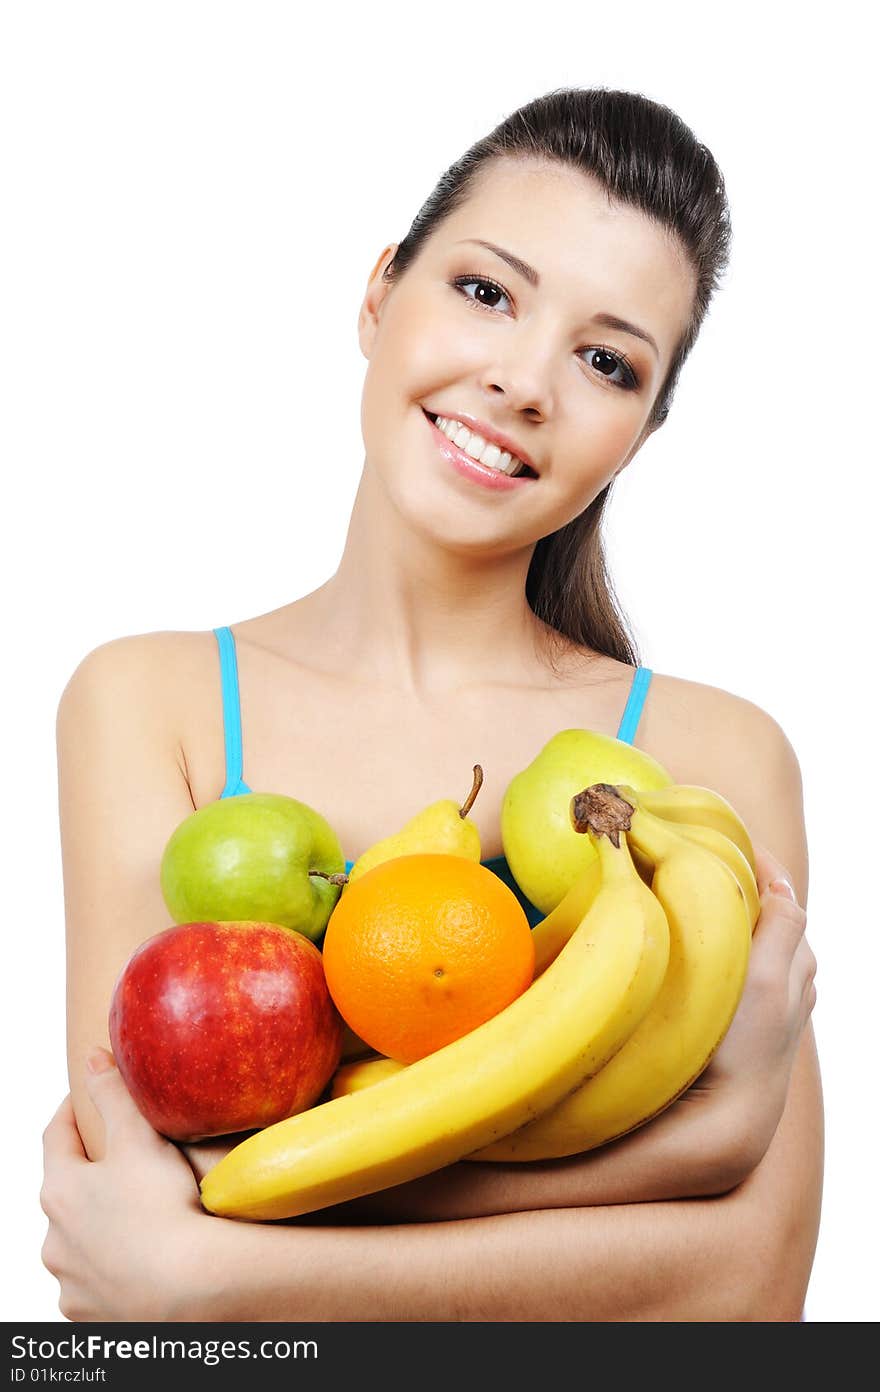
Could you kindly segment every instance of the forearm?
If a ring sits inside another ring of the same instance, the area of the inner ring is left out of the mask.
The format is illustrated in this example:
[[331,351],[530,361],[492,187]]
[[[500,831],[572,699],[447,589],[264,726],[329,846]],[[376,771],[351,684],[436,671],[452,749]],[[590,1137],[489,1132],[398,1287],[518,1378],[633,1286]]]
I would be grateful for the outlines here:
[[721,1199],[574,1210],[547,1210],[444,1223],[373,1228],[293,1228],[206,1218],[194,1279],[201,1283],[190,1291],[176,1318],[217,1321],[693,1321],[736,1320],[747,1318],[749,1274],[739,1269],[738,1253],[743,1251],[736,1194]]
[[[740,1106],[731,1097],[695,1092],[686,1094],[652,1122],[620,1140],[585,1154],[550,1161],[506,1164],[463,1161],[417,1179],[288,1221],[302,1224],[380,1224],[454,1220],[550,1208],[572,1208],[715,1196],[729,1191],[753,1169],[761,1155],[751,1155],[746,1145],[749,1129]],[[226,1137],[180,1145],[199,1181],[242,1137]]]
[[821,1187],[821,1092],[810,1030],[799,1055],[786,1112],[766,1155],[746,1182],[722,1197],[519,1212],[475,1219],[368,1227],[254,1224],[199,1215],[180,1271],[176,1318],[184,1320],[365,1321],[797,1321],[808,1279],[816,1238]]
[[[715,1196],[727,1192],[744,1179],[761,1158],[749,1145],[750,1129],[744,1107],[732,1097],[692,1091],[650,1123],[618,1141],[587,1153],[552,1161],[502,1164],[463,1161],[412,1181],[373,1193],[291,1221],[301,1225],[374,1224],[443,1221],[552,1208],[573,1208]],[[240,1138],[233,1137],[181,1145],[199,1180]]]
[[575,1208],[715,1196],[730,1191],[762,1158],[749,1148],[749,1129],[743,1108],[729,1097],[694,1093],[686,1095],[652,1122],[616,1142],[587,1153],[552,1161],[502,1164],[463,1161],[416,1180],[326,1209],[306,1221],[332,1223],[382,1223],[440,1221],[553,1208]]
[[184,1320],[331,1321],[357,1320],[616,1321],[797,1321],[815,1248],[821,1192],[822,1131],[821,1094],[812,1031],[808,1028],[800,1050],[784,1115],[766,1154],[747,1181],[723,1197],[542,1209],[471,1219],[367,1227],[323,1225],[321,1214],[309,1215],[318,1225],[251,1224],[199,1215],[188,1243],[179,1278],[176,1318]]

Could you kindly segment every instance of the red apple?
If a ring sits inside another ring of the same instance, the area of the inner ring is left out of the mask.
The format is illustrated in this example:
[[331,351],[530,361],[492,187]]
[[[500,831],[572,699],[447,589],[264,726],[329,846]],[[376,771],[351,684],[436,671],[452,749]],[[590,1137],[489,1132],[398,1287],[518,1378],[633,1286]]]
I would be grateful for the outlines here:
[[117,1066],[137,1106],[157,1131],[172,1139],[190,1140],[267,1126],[308,1108],[317,1100],[340,1061],[344,1025],[327,989],[320,950],[301,933],[270,922],[233,921],[193,922],[172,926],[147,940],[129,958],[115,983],[110,1010],[110,1040]]

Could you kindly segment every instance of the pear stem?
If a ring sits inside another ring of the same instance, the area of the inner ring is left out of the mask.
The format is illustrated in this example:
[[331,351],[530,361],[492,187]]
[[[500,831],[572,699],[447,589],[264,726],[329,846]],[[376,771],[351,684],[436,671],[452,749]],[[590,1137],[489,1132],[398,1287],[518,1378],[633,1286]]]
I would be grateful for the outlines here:
[[600,783],[587,787],[572,798],[569,810],[574,830],[580,833],[592,832],[597,835],[606,834],[615,848],[619,848],[619,832],[631,830],[631,818],[635,808],[623,798],[618,789],[612,785]]
[[475,800],[483,781],[483,774],[481,766],[477,765],[473,768],[474,777],[472,787],[464,804],[459,810],[459,815],[462,819],[466,818]]
[[348,874],[342,873],[327,874],[329,873],[314,869],[309,871],[309,876],[313,875],[323,878],[332,884],[342,886],[347,885],[349,878]]

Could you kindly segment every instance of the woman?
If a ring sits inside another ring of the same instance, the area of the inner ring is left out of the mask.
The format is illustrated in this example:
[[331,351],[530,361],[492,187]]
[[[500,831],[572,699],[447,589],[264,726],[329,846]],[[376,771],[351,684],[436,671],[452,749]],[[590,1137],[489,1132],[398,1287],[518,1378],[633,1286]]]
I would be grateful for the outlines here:
[[[817,1239],[822,1167],[822,1096],[810,1023],[815,962],[804,938],[807,860],[798,759],[778,723],[750,701],[705,685],[640,669],[606,576],[600,526],[613,481],[667,416],[676,382],[728,257],[729,223],[722,178],[710,154],[670,110],[627,92],[558,90],[516,112],[444,174],[402,243],[385,247],[370,276],[358,324],[367,367],[361,413],[366,458],[338,571],[314,592],[218,635],[237,666],[244,762],[237,761],[235,682],[221,707],[214,633],[155,633],[117,640],[90,652],[71,677],[58,708],[58,745],[69,970],[69,1095],[46,1130],[45,1263],[61,1282],[61,1312],[74,1319],[347,1320],[797,1320]],[[220,1155],[218,1143],[178,1146],[160,1138],[137,1113],[106,1050],[108,1002],[116,975],[135,945],[168,924],[157,865],[170,833],[196,807],[246,789],[284,792],[322,810],[352,859],[433,799],[450,796],[450,771],[482,763],[486,782],[473,812],[486,859],[503,873],[498,815],[505,785],[560,728],[584,727],[633,740],[618,724],[641,691],[637,741],[679,781],[717,788],[741,813],[756,844],[762,905],[746,989],[734,1024],[700,1083],[653,1122],[603,1150],[541,1165],[455,1165],[419,1181],[284,1225],[241,1224],[209,1217],[200,1207],[196,1180]]]

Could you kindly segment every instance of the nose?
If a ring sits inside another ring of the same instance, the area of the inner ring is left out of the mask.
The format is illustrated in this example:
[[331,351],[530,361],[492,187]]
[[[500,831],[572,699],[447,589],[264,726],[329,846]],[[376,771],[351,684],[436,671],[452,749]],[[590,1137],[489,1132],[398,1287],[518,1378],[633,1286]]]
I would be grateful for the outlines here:
[[503,353],[496,355],[483,374],[482,386],[487,393],[494,396],[503,396],[510,408],[520,414],[527,414],[534,419],[545,419],[552,411],[552,388],[550,354],[546,347],[536,342],[533,335],[524,334],[507,344]]

